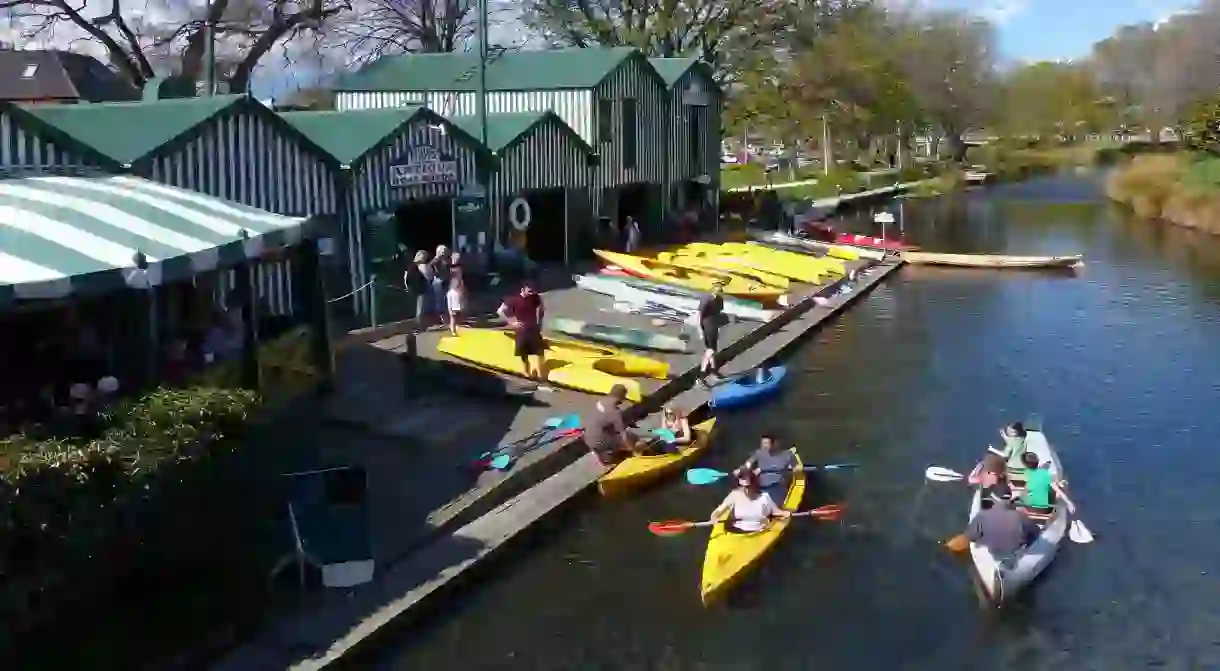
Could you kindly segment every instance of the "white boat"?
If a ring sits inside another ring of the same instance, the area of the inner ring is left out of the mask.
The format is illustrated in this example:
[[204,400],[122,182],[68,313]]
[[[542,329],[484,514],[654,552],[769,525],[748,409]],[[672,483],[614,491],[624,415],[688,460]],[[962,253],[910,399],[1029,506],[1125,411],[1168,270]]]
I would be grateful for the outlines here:
[[[970,552],[974,570],[984,591],[991,602],[999,605],[1012,599],[1039,576],[1053,561],[1069,530],[1070,514],[1066,503],[1060,499],[1048,515],[1030,514],[1043,530],[1040,535],[1006,562],[1000,562],[982,545],[971,543]],[[1063,471],[1059,460],[1039,425],[1038,430],[1026,427],[1025,449],[1038,455],[1040,463],[1050,462],[1050,469],[1054,477],[1063,478]],[[971,521],[982,509],[981,488],[975,488],[970,513]],[[1010,472],[1010,476],[1019,479],[1019,475]]]
[[[610,296],[620,301],[644,306],[650,303],[657,304],[680,311],[690,313],[697,311],[701,298],[699,293],[635,278],[592,274],[573,276],[577,286],[583,289]],[[753,321],[767,321],[778,315],[780,311],[767,309],[748,302],[724,296],[725,314],[739,319]]]
[[777,231],[769,231],[750,229],[748,233],[752,239],[764,244],[773,245],[795,251],[802,251],[819,255],[826,255],[832,246],[847,249],[855,253],[859,258],[877,261],[883,261],[886,255],[886,251],[836,243],[822,242]]

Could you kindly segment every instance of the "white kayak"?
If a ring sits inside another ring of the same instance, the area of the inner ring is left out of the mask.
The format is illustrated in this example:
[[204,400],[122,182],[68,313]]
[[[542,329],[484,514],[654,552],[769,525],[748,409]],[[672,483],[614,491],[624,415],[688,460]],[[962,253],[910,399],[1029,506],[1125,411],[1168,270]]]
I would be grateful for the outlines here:
[[[620,301],[639,305],[658,304],[681,312],[692,313],[697,311],[701,298],[700,293],[659,284],[638,281],[634,278],[592,274],[573,276],[577,286],[586,290],[610,296]],[[767,321],[778,315],[780,311],[768,309],[725,296],[724,301],[725,314],[738,319],[753,321]]]

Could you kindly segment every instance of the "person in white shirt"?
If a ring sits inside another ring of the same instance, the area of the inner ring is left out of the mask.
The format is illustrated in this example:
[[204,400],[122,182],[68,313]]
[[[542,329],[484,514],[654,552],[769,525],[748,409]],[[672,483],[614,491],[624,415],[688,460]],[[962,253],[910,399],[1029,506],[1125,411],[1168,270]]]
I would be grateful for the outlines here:
[[740,474],[737,481],[738,485],[711,514],[711,521],[718,521],[724,518],[726,530],[747,533],[759,531],[765,528],[772,518],[786,518],[791,516],[791,512],[783,509],[761,488],[757,476],[753,473],[748,471]]

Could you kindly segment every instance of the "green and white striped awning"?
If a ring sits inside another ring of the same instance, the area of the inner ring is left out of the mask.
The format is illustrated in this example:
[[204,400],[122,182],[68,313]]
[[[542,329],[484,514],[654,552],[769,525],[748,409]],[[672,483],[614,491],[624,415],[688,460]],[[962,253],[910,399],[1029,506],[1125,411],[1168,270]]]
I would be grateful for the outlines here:
[[[273,248],[298,243],[306,219],[281,216],[214,197],[129,176],[40,176],[0,179],[0,302],[22,299],[57,298],[76,293],[99,293],[126,286],[145,287],[181,280],[198,273],[231,266]],[[139,252],[147,259],[147,270],[141,273],[135,264]]]

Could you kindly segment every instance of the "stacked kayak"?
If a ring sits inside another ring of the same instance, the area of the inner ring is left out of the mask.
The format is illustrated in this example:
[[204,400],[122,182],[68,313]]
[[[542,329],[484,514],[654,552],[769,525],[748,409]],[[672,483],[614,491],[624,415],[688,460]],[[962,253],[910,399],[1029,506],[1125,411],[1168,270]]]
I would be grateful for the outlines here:
[[838,233],[835,240],[836,243],[884,250],[889,251],[899,251],[917,249],[917,247],[910,245],[898,240],[847,233]]
[[718,410],[745,407],[775,395],[779,392],[786,377],[786,367],[778,365],[767,368],[760,368],[734,377],[724,382],[718,383],[712,390],[709,406]]
[[782,259],[767,257],[760,254],[749,254],[752,250],[739,243],[714,244],[708,243],[691,243],[680,248],[678,254],[684,257],[692,257],[702,259],[707,263],[748,267],[757,269],[792,280],[813,284],[822,283],[827,270],[814,264],[803,263],[795,264],[784,264]]
[[642,278],[704,292],[710,292],[717,286],[721,287],[724,294],[769,302],[786,303],[787,299],[783,291],[736,275],[725,273],[684,268],[642,257],[600,250],[593,250],[596,255],[609,264],[615,265],[627,272]]
[[717,256],[687,253],[683,249],[676,252],[662,252],[656,255],[657,260],[680,267],[734,274],[783,290],[788,290],[790,283],[789,278],[783,275],[772,273],[749,264],[746,259],[728,256]]
[[657,455],[634,456],[627,458],[601,477],[598,482],[599,491],[605,496],[612,496],[639,490],[681,470],[701,456],[710,446],[711,435],[717,419],[713,418],[691,427],[696,439],[688,447],[676,452]]
[[[547,338],[544,371],[548,382],[581,391],[597,394],[606,394],[615,384],[622,384],[627,390],[628,399],[635,401],[642,401],[642,389],[635,377],[668,378],[668,365],[663,362],[581,342]],[[514,338],[511,332],[488,329],[460,329],[457,336],[445,336],[439,341],[438,350],[443,353],[487,368],[521,376],[526,375],[521,359],[514,353]]]
[[754,256],[760,255],[776,259],[780,262],[791,264],[804,264],[825,269],[824,272],[840,275],[845,274],[846,270],[844,260],[827,257],[817,257],[798,252],[781,250],[755,242],[735,243],[745,248],[747,254]]
[[688,338],[650,331],[565,318],[552,318],[547,321],[546,327],[551,330],[584,339],[637,348],[684,353],[688,351]]
[[[791,519],[773,519],[765,529],[750,533],[738,533],[726,531],[722,522],[713,526],[709,538],[702,569],[701,596],[705,606],[715,602],[748,575],[774,546],[789,526]],[[786,510],[795,511],[802,502],[805,490],[806,480],[799,455],[796,456],[797,467],[794,471],[788,492],[781,504]]]
[[[600,274],[588,274],[574,277],[579,288],[606,295],[625,302],[642,304],[655,303],[693,315],[705,294],[697,291],[650,281],[639,278]],[[760,303],[724,296],[724,313],[735,318],[753,321],[766,321],[778,315],[780,311],[766,309]]]
[[752,239],[761,243],[806,253],[821,254],[845,260],[856,260],[861,258],[877,261],[884,260],[886,252],[882,250],[821,242],[804,237],[799,237],[776,231],[750,230],[749,234]]

